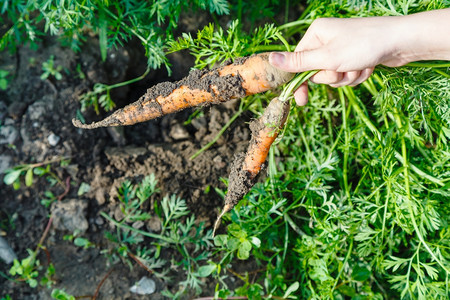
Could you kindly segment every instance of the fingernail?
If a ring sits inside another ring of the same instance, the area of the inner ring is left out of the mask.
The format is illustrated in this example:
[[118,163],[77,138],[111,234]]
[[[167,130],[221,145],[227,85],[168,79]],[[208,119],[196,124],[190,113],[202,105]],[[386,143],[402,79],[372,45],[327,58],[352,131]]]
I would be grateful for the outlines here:
[[285,55],[282,53],[276,52],[272,52],[269,57],[269,61],[272,65],[277,66],[281,66],[284,64],[285,60]]

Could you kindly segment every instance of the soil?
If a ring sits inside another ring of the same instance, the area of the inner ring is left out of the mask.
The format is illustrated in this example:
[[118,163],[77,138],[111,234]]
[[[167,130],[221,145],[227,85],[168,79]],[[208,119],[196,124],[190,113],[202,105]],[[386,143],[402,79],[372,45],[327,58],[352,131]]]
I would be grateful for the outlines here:
[[[81,53],[75,53],[52,40],[44,40],[36,51],[25,46],[20,48],[15,56],[0,56],[0,69],[9,71],[11,81],[6,91],[0,91],[0,121],[1,126],[0,163],[1,171],[19,164],[50,163],[52,172],[60,182],[53,185],[43,177],[35,176],[33,184],[29,188],[22,184],[18,191],[3,183],[3,174],[0,178],[0,233],[20,259],[27,256],[27,249],[35,249],[43,235],[45,250],[39,252],[39,259],[44,268],[50,262],[54,264],[56,284],[51,288],[58,288],[76,296],[92,296],[98,292],[97,299],[145,299],[129,291],[130,287],[144,275],[148,275],[147,271],[136,264],[133,269],[122,263],[111,264],[101,252],[108,243],[104,233],[111,229],[100,213],[114,215],[118,210],[117,189],[124,180],[139,182],[144,176],[154,173],[158,181],[159,195],[151,200],[149,211],[165,195],[175,194],[185,199],[192,213],[210,229],[223,203],[213,188],[226,189],[220,177],[228,177],[232,154],[246,149],[250,134],[247,124],[251,116],[243,114],[212,147],[193,160],[189,158],[204,145],[212,140],[236,111],[238,102],[230,101],[225,104],[201,108],[204,115],[194,119],[186,126],[185,122],[195,110],[191,109],[132,126],[86,130],[74,127],[71,122],[80,107],[79,96],[88,91],[98,82],[111,84],[139,76],[146,70],[142,63],[146,60],[138,46],[111,50],[106,61],[101,61],[97,39],[86,41]],[[193,61],[178,53],[170,56],[175,76],[169,78],[164,70],[154,71],[140,82],[112,91],[112,96],[119,108],[135,101],[151,86],[164,81],[174,82],[187,75]],[[10,295],[14,299],[50,299],[50,289],[39,287],[32,289],[25,283],[8,280],[10,266],[0,261],[0,296]],[[53,77],[41,80],[42,64],[54,55],[55,66],[62,66],[63,79],[57,80]],[[71,235],[77,229],[96,246],[85,250],[64,239],[65,235]],[[156,290],[151,299],[163,298],[160,293],[163,289],[178,290],[177,282],[166,282],[155,278]],[[40,204],[48,189],[61,200],[48,208]],[[202,295],[209,296],[214,294],[214,284],[206,284]],[[90,184],[89,192],[79,196],[77,192],[82,183]],[[51,211],[55,216],[47,236],[44,235]],[[87,120],[100,119],[92,110],[84,114]],[[58,161],[67,157],[68,164],[61,166]],[[104,279],[101,289],[96,289]],[[68,214],[73,218],[65,219]]]

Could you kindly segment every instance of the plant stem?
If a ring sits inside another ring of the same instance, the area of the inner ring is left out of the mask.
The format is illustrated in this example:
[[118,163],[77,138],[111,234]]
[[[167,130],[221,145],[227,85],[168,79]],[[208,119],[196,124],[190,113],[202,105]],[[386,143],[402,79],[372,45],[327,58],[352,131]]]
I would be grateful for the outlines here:
[[172,240],[168,238],[161,235],[155,234],[145,231],[134,228],[131,226],[125,224],[121,224],[105,213],[101,211],[101,215],[106,219],[112,223],[118,228],[126,229],[140,234],[151,238],[163,240],[164,241],[170,243],[172,242]]
[[350,194],[348,182],[348,169],[349,147],[349,139],[350,139],[349,135],[349,131],[347,121],[346,104],[344,95],[342,87],[338,89],[339,97],[341,102],[342,110],[342,120],[343,124],[342,126],[344,129],[344,147],[343,151],[344,153],[343,162],[343,177],[345,193],[349,201],[349,202],[351,206]]
[[347,254],[344,260],[334,283],[333,287],[331,291],[334,291],[341,276],[345,267],[345,265],[349,259],[350,256],[352,252],[353,246],[353,238],[351,238],[350,241],[349,249],[347,250]]
[[[285,45],[261,45],[251,48],[250,47],[251,51],[248,51],[252,53],[257,52],[261,52],[280,51],[286,51],[286,47],[288,47],[284,44]],[[289,47],[289,51],[294,51],[296,46],[294,45],[288,45]]]
[[[380,142],[381,140],[381,134],[375,126],[365,114],[356,102],[351,98],[349,98],[350,105],[352,106],[358,116],[374,135]],[[409,161],[408,163],[409,168],[418,175],[423,177],[427,179],[432,182],[441,186],[445,186],[445,183],[441,180],[430,175],[426,173],[411,163]],[[401,154],[396,151],[395,150],[394,154],[397,160],[399,160],[403,164],[404,159]]]
[[[412,224],[417,235],[419,239],[433,259],[445,270],[447,274],[450,272],[436,256],[434,252],[429,248],[422,235],[416,221],[413,208],[411,202],[413,201],[411,197],[409,178],[409,168],[407,156],[407,151],[406,144],[405,140],[403,136],[401,136],[401,144],[403,161],[404,171],[403,169],[405,180],[405,188],[407,200],[408,209],[411,217]],[[394,112],[395,113],[395,117],[397,125],[400,131],[402,131],[403,126],[400,118],[399,113],[396,108]],[[420,245],[417,246],[420,248]]]

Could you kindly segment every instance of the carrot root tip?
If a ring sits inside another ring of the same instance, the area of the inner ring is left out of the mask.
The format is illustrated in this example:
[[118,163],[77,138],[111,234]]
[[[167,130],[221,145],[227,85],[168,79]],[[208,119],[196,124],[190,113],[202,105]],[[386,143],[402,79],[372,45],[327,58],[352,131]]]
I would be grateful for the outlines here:
[[218,216],[214,225],[213,232],[212,236],[215,237],[216,230],[219,228],[221,219],[225,213],[229,212],[233,207],[234,206],[230,204],[226,204],[223,208],[222,211]]

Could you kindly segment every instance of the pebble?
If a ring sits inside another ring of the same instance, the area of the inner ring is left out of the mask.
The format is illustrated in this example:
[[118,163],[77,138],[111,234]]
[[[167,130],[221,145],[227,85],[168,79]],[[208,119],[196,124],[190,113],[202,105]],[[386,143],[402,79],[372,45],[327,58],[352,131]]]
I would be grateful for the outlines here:
[[17,257],[16,255],[7,242],[4,238],[0,236],[0,259],[1,259],[7,264],[11,264]]
[[153,232],[160,232],[162,228],[161,221],[161,219],[157,216],[153,216],[147,221],[147,225],[149,229]]
[[155,282],[151,279],[145,276],[144,276],[135,284],[130,288],[130,292],[135,293],[139,295],[147,295],[152,294],[156,291],[156,286]]
[[13,144],[16,140],[19,134],[18,130],[13,126],[14,122],[11,118],[6,118],[5,121],[1,127],[0,125],[0,144]]
[[180,124],[176,124],[170,128],[170,137],[171,137],[176,140],[181,140],[189,138],[189,134],[185,127]]
[[12,160],[11,156],[5,155],[0,155],[0,174],[3,174],[5,170],[11,167],[12,165]]
[[97,216],[95,219],[95,224],[101,226],[104,224],[104,220],[101,216]]
[[55,146],[59,143],[60,139],[61,138],[53,133],[51,133],[47,138],[48,141],[51,146]]
[[66,230],[70,232],[73,232],[78,229],[81,233],[85,232],[88,228],[88,222],[85,215],[85,211],[87,207],[87,202],[77,199],[72,199],[62,202],[52,202],[51,213],[53,217],[53,223],[56,229],[62,230]]

